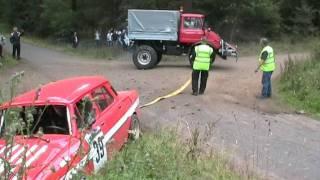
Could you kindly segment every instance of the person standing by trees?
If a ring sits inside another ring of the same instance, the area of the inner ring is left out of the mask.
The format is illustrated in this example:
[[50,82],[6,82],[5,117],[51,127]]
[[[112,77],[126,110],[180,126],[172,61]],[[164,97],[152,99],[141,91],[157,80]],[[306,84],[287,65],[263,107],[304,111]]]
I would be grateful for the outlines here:
[[95,32],[95,36],[96,46],[99,47],[100,47],[100,39],[101,39],[99,30],[96,30]]
[[18,59],[16,60],[20,60],[20,52],[21,48],[20,41],[20,37],[22,36],[23,32],[22,30],[22,33],[18,31],[18,29],[19,28],[15,27],[14,26],[13,31],[11,34],[10,41],[13,47],[12,48],[12,57]]
[[[215,53],[212,47],[208,45],[207,41],[208,40],[204,37],[199,45],[195,46],[194,50],[192,53],[191,58],[193,61],[192,82],[192,91],[194,92],[191,94],[196,96],[199,94],[204,94],[206,87],[208,75],[208,72],[215,56]],[[199,84],[200,82],[200,86],[199,88]]]
[[270,46],[268,41],[266,38],[262,38],[260,41],[260,45],[261,44],[263,49],[262,50],[260,54],[259,60],[259,64],[255,72],[256,74],[259,70],[259,69],[263,72],[262,79],[262,86],[263,84],[261,95],[257,97],[262,99],[269,98],[270,98],[272,94],[271,78],[272,74],[276,67],[275,60],[274,52],[272,47]]
[[5,38],[0,32],[0,58],[3,58],[3,47],[5,44]]
[[73,48],[77,48],[79,43],[79,39],[77,33],[78,32],[74,32],[73,34],[72,41],[72,46]]
[[110,47],[112,46],[112,34],[110,30],[109,30],[107,34],[107,46]]

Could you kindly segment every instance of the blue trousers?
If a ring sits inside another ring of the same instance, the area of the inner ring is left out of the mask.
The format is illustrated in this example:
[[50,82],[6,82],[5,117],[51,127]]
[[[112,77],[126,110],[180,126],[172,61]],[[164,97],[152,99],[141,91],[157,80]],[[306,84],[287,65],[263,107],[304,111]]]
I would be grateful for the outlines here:
[[269,71],[271,72],[263,72],[262,81],[262,86],[263,84],[262,91],[262,96],[265,97],[271,97],[272,93],[271,78],[273,71]]

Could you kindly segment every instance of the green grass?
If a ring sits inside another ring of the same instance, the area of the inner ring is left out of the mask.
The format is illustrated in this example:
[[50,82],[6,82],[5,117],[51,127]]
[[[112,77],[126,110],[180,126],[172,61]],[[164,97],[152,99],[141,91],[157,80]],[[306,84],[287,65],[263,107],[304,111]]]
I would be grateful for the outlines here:
[[71,55],[84,57],[100,59],[106,59],[110,60],[117,57],[123,53],[125,52],[120,48],[112,47],[106,47],[105,45],[101,45],[101,47],[96,47],[96,45],[94,41],[86,40],[82,40],[77,48],[73,48],[71,44],[72,43],[61,42],[51,39],[43,39],[35,37],[29,36],[23,36],[23,41],[37,46],[52,49],[59,51],[64,52]]
[[[282,99],[290,105],[298,110],[302,110],[320,117],[320,52],[318,48],[307,61],[298,61],[291,59],[286,63],[284,68],[283,73],[279,80],[278,85],[277,84],[279,93],[282,97]],[[313,47],[320,48],[320,43],[316,43]]]
[[12,58],[12,56],[8,55],[10,54],[4,53],[4,58],[0,59],[0,72],[4,70],[12,67],[18,64],[18,61]]
[[[293,40],[289,38],[284,38],[280,40],[275,41],[271,41],[270,44],[273,48],[277,54],[282,53],[290,54],[295,53],[309,53],[312,49],[319,39],[320,38],[308,37],[307,38],[297,41],[299,40]],[[240,57],[243,56],[258,56],[261,50],[261,45],[260,47],[259,42],[251,42],[249,43],[242,43],[238,44],[238,48]]]
[[176,179],[181,179],[185,180],[192,179],[244,179],[228,167],[227,162],[224,155],[208,155],[204,153],[197,155],[196,159],[192,158],[188,155],[190,150],[186,144],[179,141],[175,133],[167,131],[162,131],[154,133],[147,133],[138,141],[129,144],[110,161],[104,169],[90,179],[124,179],[122,180],[131,179],[163,179],[167,180]]

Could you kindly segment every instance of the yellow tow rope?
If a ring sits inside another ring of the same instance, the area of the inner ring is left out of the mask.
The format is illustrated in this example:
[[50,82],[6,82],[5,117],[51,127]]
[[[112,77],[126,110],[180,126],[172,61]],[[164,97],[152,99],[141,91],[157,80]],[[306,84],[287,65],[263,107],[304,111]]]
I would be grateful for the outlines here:
[[159,97],[148,103],[141,106],[139,107],[142,108],[143,108],[154,104],[160,101],[161,100],[169,98],[175,96],[179,94],[187,88],[191,82],[191,77],[187,82],[183,84],[180,88],[172,92],[171,93],[164,96]]

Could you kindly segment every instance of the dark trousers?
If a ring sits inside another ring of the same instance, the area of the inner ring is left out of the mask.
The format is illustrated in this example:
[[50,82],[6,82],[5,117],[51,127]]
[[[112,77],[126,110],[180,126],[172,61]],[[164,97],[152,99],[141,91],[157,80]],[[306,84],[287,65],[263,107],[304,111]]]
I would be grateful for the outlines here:
[[262,96],[265,97],[271,97],[272,93],[271,78],[273,71],[269,71],[271,72],[263,72],[262,81]]
[[[193,93],[198,93],[203,94],[206,88],[207,81],[208,75],[208,71],[194,70],[193,69],[192,76],[192,87]],[[200,82],[200,88],[199,85],[199,80]]]
[[20,44],[13,44],[13,49],[12,54],[13,58],[18,58],[19,60],[20,56]]
[[4,57],[3,56],[3,47],[4,46],[0,45],[0,58]]

